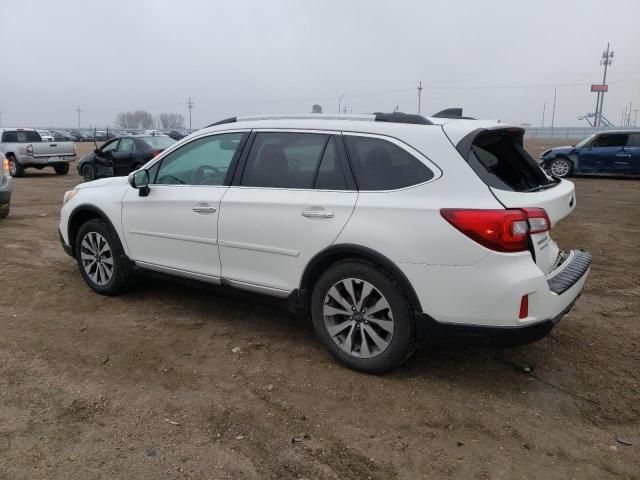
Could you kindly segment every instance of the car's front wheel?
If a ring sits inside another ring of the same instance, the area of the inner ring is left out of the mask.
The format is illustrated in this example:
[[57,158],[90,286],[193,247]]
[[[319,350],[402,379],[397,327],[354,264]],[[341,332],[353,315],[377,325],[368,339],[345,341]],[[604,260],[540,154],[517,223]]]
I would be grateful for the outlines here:
[[96,175],[94,167],[90,164],[86,163],[88,164],[83,165],[81,171],[83,179],[87,182],[92,181],[96,178]]
[[83,224],[78,231],[75,242],[75,257],[85,282],[95,291],[104,295],[114,295],[120,293],[126,286],[131,273],[120,241],[117,235],[105,221],[98,219],[92,219]]
[[311,301],[311,313],[315,331],[330,352],[338,359],[353,369],[369,373],[382,373],[399,365],[410,356],[414,347],[414,325],[409,302],[394,279],[371,264],[358,261],[343,261],[334,265],[321,275],[314,288]]
[[552,175],[556,177],[562,178],[570,176],[573,170],[571,162],[567,158],[559,157],[552,161],[549,167],[549,170]]

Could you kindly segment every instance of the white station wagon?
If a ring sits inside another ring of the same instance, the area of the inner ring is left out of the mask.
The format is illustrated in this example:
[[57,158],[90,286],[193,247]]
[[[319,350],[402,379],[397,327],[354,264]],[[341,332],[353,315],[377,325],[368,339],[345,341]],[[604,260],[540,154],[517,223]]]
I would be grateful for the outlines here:
[[112,295],[123,291],[137,271],[152,271],[283,298],[297,311],[311,318],[318,336],[331,353],[348,366],[365,372],[381,372],[397,366],[411,355],[417,345],[456,338],[515,345],[543,338],[573,305],[585,282],[592,258],[586,251],[561,251],[548,234],[553,226],[576,208],[574,186],[570,181],[549,177],[523,148],[523,130],[506,124],[464,118],[460,109],[450,109],[430,117],[398,113],[357,116],[266,116],[225,119],[183,139],[126,178],[109,178],[81,184],[65,194],[59,229],[64,250],[76,259],[85,282],[98,293]]

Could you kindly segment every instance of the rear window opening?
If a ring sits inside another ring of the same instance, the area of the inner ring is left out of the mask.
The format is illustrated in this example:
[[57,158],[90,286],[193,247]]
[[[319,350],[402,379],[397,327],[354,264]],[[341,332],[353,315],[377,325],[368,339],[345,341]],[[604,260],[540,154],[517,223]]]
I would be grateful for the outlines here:
[[[495,131],[486,131],[479,134],[473,139],[466,158],[468,163],[474,171],[488,186],[502,190],[520,192],[527,192],[538,191],[553,187],[560,182],[549,177],[526,151],[523,146],[523,139],[524,131],[520,129],[508,129]],[[459,143],[458,150],[464,155]]]

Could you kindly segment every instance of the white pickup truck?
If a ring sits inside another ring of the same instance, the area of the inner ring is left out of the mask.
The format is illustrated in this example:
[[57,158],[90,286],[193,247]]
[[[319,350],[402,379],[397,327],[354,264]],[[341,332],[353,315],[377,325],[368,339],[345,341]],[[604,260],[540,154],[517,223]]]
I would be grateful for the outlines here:
[[35,168],[40,169],[51,166],[57,174],[64,175],[69,172],[69,162],[76,161],[76,148],[74,142],[44,142],[41,136],[35,129],[23,128],[0,128],[0,153],[6,157],[9,163],[9,171],[11,176],[16,177],[22,176],[26,168]]

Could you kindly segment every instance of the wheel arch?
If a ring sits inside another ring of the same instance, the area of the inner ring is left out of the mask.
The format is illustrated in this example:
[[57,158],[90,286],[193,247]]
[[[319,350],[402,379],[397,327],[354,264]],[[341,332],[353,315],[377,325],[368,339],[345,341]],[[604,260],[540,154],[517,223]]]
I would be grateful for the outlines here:
[[75,250],[75,244],[76,236],[81,226],[89,220],[94,219],[100,219],[106,222],[113,231],[117,232],[112,222],[103,210],[93,205],[83,204],[75,208],[69,217],[67,229],[69,243],[73,253]]
[[332,265],[340,261],[350,259],[366,261],[380,267],[393,277],[409,300],[412,309],[416,312],[422,312],[419,299],[409,280],[397,265],[386,256],[370,248],[354,244],[338,244],[329,247],[316,254],[308,263],[302,275],[298,295],[298,301],[301,307],[308,313],[310,296],[313,286],[322,273]]

